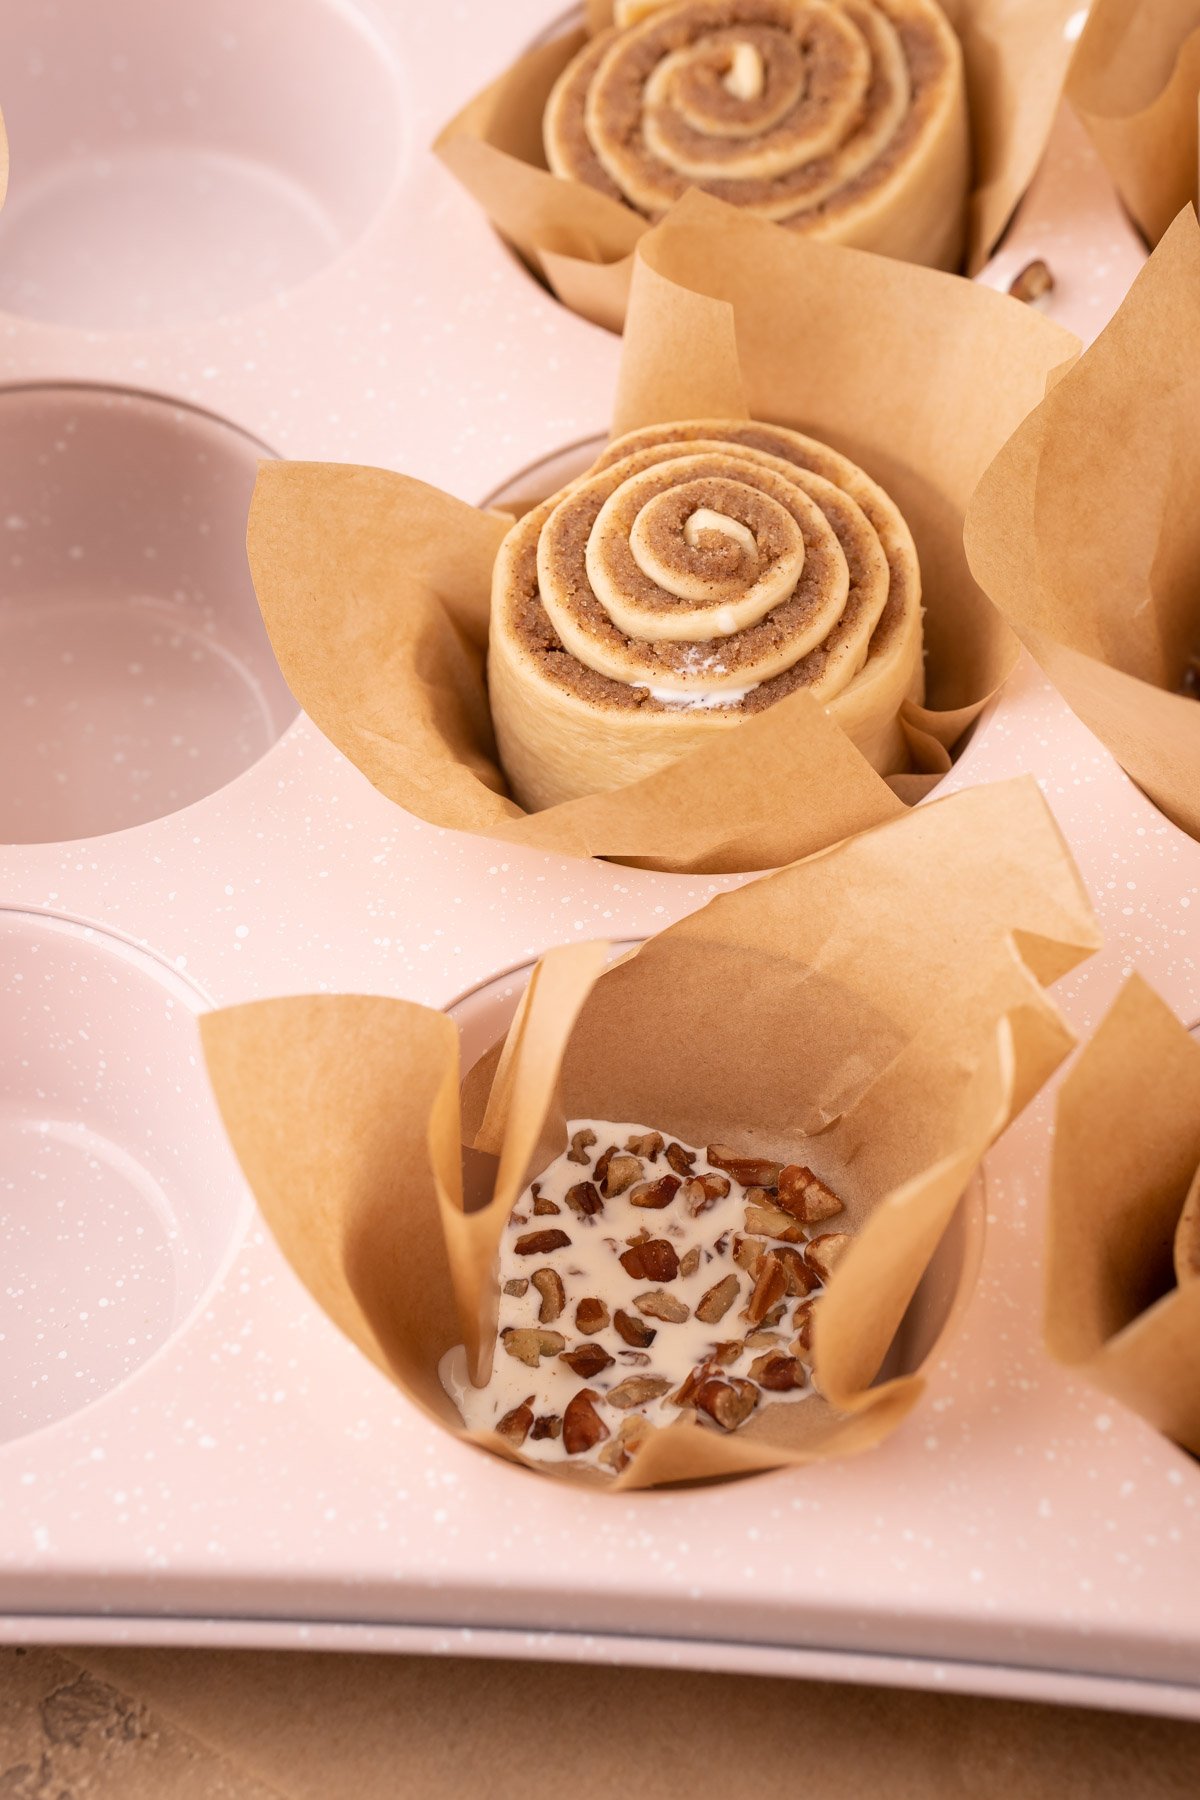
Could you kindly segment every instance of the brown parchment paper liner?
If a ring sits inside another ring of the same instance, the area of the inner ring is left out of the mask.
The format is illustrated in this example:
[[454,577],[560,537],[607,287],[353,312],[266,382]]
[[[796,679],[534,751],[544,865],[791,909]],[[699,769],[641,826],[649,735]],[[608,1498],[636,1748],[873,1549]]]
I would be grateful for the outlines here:
[[[902,812],[902,801],[807,693],[797,693],[647,779],[528,815],[509,797],[495,747],[484,679],[492,564],[507,523],[402,475],[344,465],[269,463],[260,470],[247,536],[251,570],[272,646],[294,696],[320,729],[388,796],[424,820],[559,854],[608,857],[672,871],[735,872],[781,865]],[[1017,644],[973,584],[961,550],[962,511],[976,479],[1021,417],[1042,397],[1049,373],[1078,350],[1077,341],[1027,307],[954,278],[834,247],[807,245],[694,195],[639,253],[613,425],[619,431],[678,418],[761,417],[801,428],[847,452],[890,491],[906,515],[920,554],[926,609],[928,705],[906,713],[915,773],[894,779],[905,801],[918,798],[949,768],[948,750],[1010,671]],[[722,297],[695,290],[706,280],[728,290]]]
[[[466,1435],[437,1378],[438,1359],[464,1341],[477,1370],[489,1366],[495,1326],[495,1261],[501,1226],[524,1183],[564,1147],[567,1116],[634,1117],[700,1145],[717,1137],[768,1155],[800,1155],[837,1184],[858,1239],[821,1302],[814,1355],[824,1399],[765,1409],[742,1433],[724,1439],[683,1420],[655,1439],[616,1486],[641,1486],[769,1468],[867,1448],[899,1423],[923,1390],[919,1371],[870,1387],[910,1298],[983,1152],[1071,1047],[1072,1037],[1042,989],[1099,944],[1080,879],[1035,783],[1026,779],[961,793],[718,899],[607,969],[605,944],[555,949],[539,964],[502,1052],[460,1098],[456,1028],[447,1016],[399,1000],[325,996],[260,1002],[208,1015],[201,1024],[210,1074],[228,1132],[267,1221],[297,1273],[336,1323],[407,1394],[457,1435]],[[494,1197],[481,1211],[463,1212],[459,1152],[463,1134],[500,1154]],[[471,1440],[509,1457],[501,1439],[483,1433]]]
[[[529,52],[471,102],[444,129],[435,143],[436,153],[483,208],[497,228],[571,309],[612,330],[621,330],[632,271],[631,253],[649,224],[631,208],[583,184],[554,177],[547,168],[542,145],[542,117],[554,81],[590,34],[583,26]],[[1071,50],[1063,31],[1077,0],[944,0],[943,7],[962,41],[971,126],[974,175],[968,208],[967,273],[975,274],[988,259],[1039,163],[1061,94]],[[591,32],[611,24],[611,0],[588,5]]]
[[1200,648],[1200,231],[1190,209],[1178,219],[1144,267],[1115,317],[1097,341],[1016,432],[981,479],[968,511],[965,537],[970,565],[978,581],[1077,713],[1170,819],[1200,839],[1200,703],[1178,692],[1189,655]]
[[1172,1256],[1174,1234],[1186,1200],[1200,1178],[1200,1046],[1141,977],[1132,976],[1062,1086],[1058,1100],[1048,1220],[1045,1332],[1050,1354],[1192,1452],[1200,1456],[1200,1279],[1175,1286]]
[[1068,75],[1067,94],[1105,163],[1129,212],[1148,241],[1156,245],[1183,206],[1197,200],[1198,116],[1200,109],[1200,3],[1190,0],[1094,0]]

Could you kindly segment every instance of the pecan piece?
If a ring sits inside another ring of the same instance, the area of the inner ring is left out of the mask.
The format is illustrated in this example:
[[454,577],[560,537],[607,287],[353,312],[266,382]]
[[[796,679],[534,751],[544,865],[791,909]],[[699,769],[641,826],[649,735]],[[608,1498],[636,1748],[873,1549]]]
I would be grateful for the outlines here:
[[679,1323],[685,1322],[691,1314],[687,1305],[660,1289],[656,1289],[640,1295],[636,1296],[633,1303],[642,1314],[664,1322]]
[[664,1147],[664,1140],[661,1134],[654,1132],[631,1137],[625,1147],[628,1152],[642,1159],[654,1163]]
[[595,1185],[589,1182],[572,1185],[565,1195],[566,1203],[578,1217],[587,1218],[603,1211],[603,1202]]
[[779,1331],[760,1328],[748,1332],[743,1341],[746,1348],[767,1349],[774,1347],[779,1347],[781,1341]]
[[575,1314],[576,1328],[585,1335],[593,1335],[607,1326],[610,1322],[609,1310],[603,1301],[596,1297],[585,1297],[577,1303]]
[[555,1270],[547,1268],[536,1270],[532,1276],[532,1284],[541,1297],[538,1317],[541,1324],[549,1324],[558,1318],[564,1310],[566,1302],[565,1290],[561,1278]]
[[501,1340],[507,1354],[531,1367],[537,1367],[541,1357],[556,1355],[565,1348],[566,1341],[559,1332],[536,1327],[522,1328],[508,1327],[501,1332]]
[[806,1235],[799,1223],[788,1215],[776,1209],[747,1205],[745,1217],[745,1230],[748,1234],[769,1237],[795,1243],[803,1243]]
[[721,1377],[711,1376],[698,1384],[693,1397],[693,1404],[726,1431],[732,1431],[744,1424],[758,1404],[759,1390],[752,1382],[735,1377]]
[[593,1170],[593,1176],[597,1183],[604,1183],[609,1165],[613,1157],[618,1154],[618,1148],[615,1144],[610,1146],[598,1157]]
[[770,1351],[755,1360],[750,1367],[749,1376],[767,1390],[781,1392],[794,1390],[803,1387],[806,1382],[806,1372],[802,1363],[796,1358],[777,1351]]
[[614,1327],[625,1342],[636,1349],[648,1349],[658,1333],[640,1318],[636,1318],[624,1310],[618,1309],[613,1318]]
[[607,1199],[625,1192],[642,1175],[642,1165],[637,1157],[623,1153],[618,1153],[609,1159],[603,1178],[603,1193]]
[[700,1265],[701,1249],[700,1245],[694,1245],[680,1260],[680,1273],[682,1277],[689,1277],[697,1272]]
[[702,1323],[714,1323],[723,1318],[738,1296],[740,1285],[737,1275],[731,1272],[707,1290],[695,1308],[696,1316]]
[[591,1161],[586,1151],[597,1142],[596,1134],[586,1127],[572,1134],[566,1160],[577,1164],[586,1165]]
[[634,1414],[622,1421],[615,1436],[598,1454],[598,1461],[619,1473],[627,1467],[641,1445],[654,1429],[642,1415]]
[[648,1239],[630,1247],[620,1257],[621,1264],[630,1278],[666,1283],[676,1279],[679,1272],[679,1261],[676,1251],[667,1239]]
[[533,1200],[532,1212],[536,1216],[561,1215],[561,1208],[554,1202],[539,1196]]
[[723,1367],[736,1363],[743,1353],[744,1344],[737,1340],[724,1340],[715,1344],[710,1360],[715,1364]]
[[592,1378],[613,1364],[614,1358],[600,1345],[592,1343],[579,1346],[573,1350],[561,1352],[559,1358],[571,1368],[574,1373],[586,1380]]
[[844,1211],[844,1202],[809,1169],[801,1165],[793,1164],[781,1169],[775,1205],[802,1223],[819,1223]]
[[630,1204],[639,1208],[660,1210],[670,1205],[681,1185],[680,1180],[676,1175],[667,1174],[652,1182],[643,1182],[633,1187],[629,1195]]
[[851,1235],[846,1233],[825,1233],[813,1238],[807,1243],[804,1253],[806,1262],[817,1274],[823,1282],[828,1282],[834,1269],[849,1249],[853,1240]]
[[641,1405],[658,1398],[667,1392],[671,1384],[669,1380],[657,1377],[629,1376],[609,1390],[605,1397],[610,1405],[623,1409]]
[[530,1433],[532,1440],[557,1439],[561,1436],[562,1428],[562,1419],[560,1415],[554,1414],[540,1416],[534,1419]]
[[797,1303],[793,1316],[793,1327],[796,1333],[790,1348],[793,1354],[808,1354],[811,1350],[812,1344],[813,1315],[817,1296]]
[[505,1281],[503,1289],[504,1294],[515,1297],[523,1296],[529,1288],[529,1280],[525,1278],[512,1278]]
[[787,1274],[773,1253],[768,1252],[762,1259],[745,1315],[752,1325],[760,1325],[771,1310],[785,1298],[787,1291]]
[[756,1276],[760,1264],[765,1254],[765,1247],[750,1238],[736,1237],[734,1241],[733,1259],[737,1266],[752,1276]]
[[741,1155],[726,1146],[714,1145],[707,1149],[707,1160],[714,1166],[730,1174],[744,1186],[769,1189],[776,1187],[781,1169],[781,1163],[763,1158]]
[[503,1416],[495,1426],[495,1432],[514,1448],[520,1447],[528,1436],[534,1422],[532,1410],[533,1394],[529,1396]]
[[562,1417],[562,1439],[566,1455],[582,1454],[607,1438],[610,1434],[596,1412],[593,1404],[597,1397],[594,1391],[584,1387],[567,1404]]
[[515,1253],[522,1256],[551,1254],[556,1249],[568,1247],[572,1241],[566,1232],[558,1228],[549,1228],[527,1233],[516,1239],[514,1246]]
[[683,1146],[674,1142],[667,1144],[665,1153],[667,1162],[674,1172],[684,1178],[689,1177],[696,1157],[696,1153],[685,1150]]
[[772,1253],[785,1271],[788,1284],[788,1296],[804,1298],[818,1285],[818,1278],[805,1262],[799,1249],[789,1245],[781,1245],[774,1248]]
[[645,1351],[630,1349],[624,1349],[617,1352],[617,1358],[621,1362],[631,1366],[648,1366],[651,1361],[650,1355]]
[[729,1194],[731,1187],[730,1181],[722,1175],[704,1174],[685,1181],[679,1196],[681,1203],[692,1217],[697,1217]]
[[1031,303],[1053,291],[1055,285],[1054,278],[1046,262],[1041,259],[1034,259],[1025,265],[1012,280],[1008,291],[1011,296],[1025,303]]

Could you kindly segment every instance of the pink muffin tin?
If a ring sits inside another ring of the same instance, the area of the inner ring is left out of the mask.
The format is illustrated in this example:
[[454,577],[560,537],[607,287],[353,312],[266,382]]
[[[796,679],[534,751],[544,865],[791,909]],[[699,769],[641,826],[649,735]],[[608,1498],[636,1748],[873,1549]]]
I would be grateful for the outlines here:
[[[382,463],[478,499],[606,426],[619,347],[537,288],[423,146],[469,94],[554,20],[553,0],[412,7],[401,0],[7,1],[0,46],[13,175],[0,227],[0,754],[0,1606],[9,1639],[402,1647],[798,1673],[1072,1699],[1200,1716],[1200,1601],[1194,1583],[1200,1475],[1187,1456],[1046,1361],[1039,1342],[1039,1247],[1051,1100],[1039,1100],[988,1161],[982,1275],[915,1417],[866,1459],[709,1490],[614,1499],[558,1490],[455,1444],[416,1412],[318,1314],[259,1226],[218,1124],[199,1057],[195,1015],[205,1006],[290,991],[365,990],[449,1005],[476,1034],[520,978],[490,983],[558,941],[643,935],[703,903],[723,883],[557,859],[432,829],[388,805],[296,712],[270,658],[246,576],[241,536],[255,461],[264,454]],[[1136,964],[1188,1022],[1200,1016],[1200,849],[1165,822],[1027,664],[982,721],[946,789],[1030,770],[1041,779],[1095,896],[1108,946],[1058,990],[1073,1025],[1085,1033]],[[1090,338],[1115,308],[1142,256],[1079,132],[1067,118],[987,280],[1002,286],[1034,255],[1053,267],[1055,316]]]

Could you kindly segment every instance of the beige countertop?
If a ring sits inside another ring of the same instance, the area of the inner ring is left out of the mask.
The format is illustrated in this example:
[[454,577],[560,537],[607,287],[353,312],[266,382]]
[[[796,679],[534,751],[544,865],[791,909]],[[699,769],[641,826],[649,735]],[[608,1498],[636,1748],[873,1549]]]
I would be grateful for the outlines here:
[[431,1800],[477,1794],[498,1800],[553,1793],[584,1800],[605,1796],[735,1800],[760,1789],[817,1800],[847,1800],[874,1793],[882,1800],[1117,1800],[1192,1799],[1200,1790],[1200,1726],[1155,1719],[941,1695],[722,1676],[426,1658],[65,1648],[0,1651],[0,1800],[354,1800]]

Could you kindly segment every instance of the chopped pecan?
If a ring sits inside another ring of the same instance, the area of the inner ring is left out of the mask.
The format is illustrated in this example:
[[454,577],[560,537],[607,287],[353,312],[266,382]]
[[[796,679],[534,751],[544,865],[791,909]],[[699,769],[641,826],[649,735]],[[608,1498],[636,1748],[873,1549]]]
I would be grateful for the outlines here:
[[537,1255],[546,1255],[557,1249],[568,1247],[571,1242],[569,1235],[559,1228],[549,1228],[525,1234],[515,1240],[514,1249],[515,1253],[522,1256]]
[[608,1391],[605,1397],[610,1405],[623,1409],[641,1405],[660,1397],[667,1392],[671,1384],[669,1380],[657,1377],[629,1376]]
[[541,1297],[538,1317],[541,1324],[549,1324],[558,1318],[564,1310],[566,1302],[565,1290],[561,1278],[555,1270],[547,1268],[536,1270],[532,1276],[532,1284]]
[[806,1384],[806,1372],[802,1363],[796,1358],[777,1351],[769,1351],[755,1360],[750,1367],[749,1376],[767,1390],[783,1392],[801,1388]]
[[621,1255],[620,1261],[627,1274],[635,1280],[647,1280],[663,1283],[674,1281],[679,1274],[679,1262],[677,1254],[671,1243],[665,1239],[649,1239],[633,1245]]
[[693,1245],[680,1260],[680,1273],[682,1277],[687,1278],[696,1273],[700,1266],[701,1250],[700,1245]]
[[583,1182],[572,1186],[565,1194],[566,1203],[578,1217],[587,1218],[603,1211],[603,1203],[598,1189],[591,1182]]
[[693,1405],[710,1417],[724,1430],[731,1431],[744,1424],[758,1404],[759,1390],[752,1382],[735,1377],[711,1376],[699,1383],[693,1396]]
[[735,1237],[733,1249],[733,1259],[737,1266],[752,1276],[756,1276],[760,1264],[765,1254],[765,1247],[751,1238]]
[[601,1299],[589,1296],[581,1299],[577,1304],[575,1312],[575,1323],[578,1330],[585,1335],[593,1335],[606,1327],[610,1322],[609,1310]]
[[529,1280],[525,1278],[512,1278],[505,1281],[503,1288],[504,1294],[515,1297],[523,1296],[529,1288]]
[[685,1150],[682,1145],[671,1141],[666,1147],[665,1155],[669,1166],[680,1176],[686,1178],[690,1175],[692,1167],[695,1161],[696,1153]]
[[566,1455],[582,1454],[609,1437],[609,1432],[597,1414],[593,1404],[597,1397],[593,1390],[584,1388],[574,1395],[565,1408],[562,1418],[562,1439]]
[[533,1425],[534,1421],[532,1409],[533,1395],[528,1395],[526,1399],[508,1412],[499,1420],[495,1427],[496,1432],[515,1449],[523,1444]]
[[775,1203],[778,1208],[803,1223],[819,1223],[844,1211],[844,1202],[808,1168],[792,1163],[781,1170]]
[[731,1272],[707,1290],[695,1308],[696,1316],[702,1323],[714,1323],[723,1318],[738,1296],[740,1285],[737,1275]]
[[745,1314],[751,1325],[760,1325],[771,1310],[785,1298],[787,1291],[787,1274],[774,1254],[769,1252],[762,1258]]
[[725,1340],[717,1343],[713,1348],[711,1361],[719,1366],[728,1366],[737,1362],[743,1353],[744,1347],[743,1343],[737,1340]]
[[577,1164],[586,1165],[591,1161],[586,1151],[597,1142],[596,1134],[586,1127],[572,1134],[567,1160]]
[[642,1159],[653,1163],[664,1148],[664,1140],[661,1134],[653,1132],[631,1137],[625,1147],[628,1152]]
[[594,1179],[599,1183],[603,1183],[606,1177],[608,1168],[612,1158],[618,1154],[618,1148],[615,1144],[610,1146],[598,1157],[593,1170]]
[[535,1418],[529,1436],[534,1440],[550,1439],[554,1440],[560,1438],[562,1431],[562,1417],[553,1413]]
[[535,1216],[559,1215],[562,1209],[554,1202],[544,1198],[540,1195],[535,1195],[532,1210]]
[[565,1348],[565,1340],[560,1333],[538,1327],[521,1328],[511,1327],[501,1331],[501,1340],[507,1354],[531,1367],[537,1367],[541,1357],[556,1355]]
[[804,1243],[805,1234],[799,1222],[777,1209],[747,1205],[744,1229],[750,1235],[765,1236],[795,1243]]
[[1053,291],[1055,284],[1052,273],[1044,260],[1034,259],[1025,265],[1011,281],[1008,292],[1011,296],[1025,303],[1031,303]]
[[659,1289],[636,1296],[633,1303],[641,1314],[666,1322],[681,1323],[687,1320],[691,1312],[687,1305]]
[[671,1397],[671,1403],[680,1408],[685,1408],[693,1405],[695,1395],[703,1381],[707,1380],[714,1373],[711,1362],[705,1362],[692,1369],[677,1390]]
[[774,1248],[772,1253],[784,1269],[787,1277],[789,1296],[803,1297],[812,1292],[818,1284],[817,1277],[804,1261],[802,1251],[790,1245],[781,1245]]
[[681,1185],[679,1177],[669,1174],[663,1176],[652,1182],[643,1182],[633,1187],[629,1194],[629,1204],[640,1208],[660,1210],[670,1205]]
[[708,1173],[688,1179],[680,1190],[680,1202],[692,1217],[696,1217],[712,1207],[718,1200],[726,1197],[731,1189],[730,1181],[725,1176]]
[[810,1353],[812,1346],[813,1313],[817,1296],[797,1303],[793,1316],[793,1327],[796,1334],[790,1347],[793,1354]]
[[614,1327],[626,1343],[637,1349],[648,1349],[657,1335],[656,1330],[645,1323],[643,1319],[635,1317],[626,1311],[618,1309],[613,1318]]
[[634,1414],[621,1421],[615,1436],[599,1453],[597,1460],[619,1473],[625,1469],[653,1429],[647,1420],[641,1414]]
[[768,1159],[740,1155],[727,1146],[715,1145],[707,1149],[707,1160],[714,1166],[730,1174],[744,1186],[768,1189],[776,1187],[782,1164]]
[[613,1364],[614,1359],[600,1344],[588,1343],[569,1351],[563,1351],[558,1358],[571,1368],[573,1372],[586,1380],[592,1378]]
[[766,1349],[779,1346],[781,1342],[779,1331],[760,1328],[748,1332],[743,1341],[746,1348]]
[[834,1269],[843,1258],[854,1240],[849,1233],[825,1233],[813,1238],[807,1243],[804,1253],[806,1262],[817,1274],[823,1282],[828,1282]]
[[631,1366],[648,1366],[651,1361],[650,1355],[645,1351],[630,1349],[623,1349],[617,1352],[617,1360]]
[[642,1175],[642,1165],[637,1157],[624,1153],[618,1153],[609,1159],[603,1178],[603,1193],[607,1199],[625,1192]]

